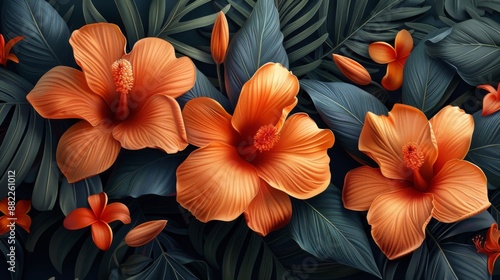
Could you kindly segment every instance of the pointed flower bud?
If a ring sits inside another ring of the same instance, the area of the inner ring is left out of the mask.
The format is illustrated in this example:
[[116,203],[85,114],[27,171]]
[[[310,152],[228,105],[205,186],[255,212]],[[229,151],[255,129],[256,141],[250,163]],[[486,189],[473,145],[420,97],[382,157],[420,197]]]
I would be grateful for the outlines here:
[[212,32],[211,39],[211,45],[210,43],[211,53],[213,58],[216,63],[219,64],[223,63],[225,58],[226,53],[229,42],[229,29],[227,20],[225,14],[221,11],[218,15],[215,21]]
[[128,246],[133,247],[137,247],[142,246],[153,240],[165,227],[167,223],[167,220],[152,220],[154,221],[149,221],[141,224],[132,229],[125,237],[125,242]]
[[371,77],[367,70],[362,65],[350,58],[337,54],[333,54],[333,59],[335,63],[342,73],[353,82],[360,85],[368,85],[371,81]]

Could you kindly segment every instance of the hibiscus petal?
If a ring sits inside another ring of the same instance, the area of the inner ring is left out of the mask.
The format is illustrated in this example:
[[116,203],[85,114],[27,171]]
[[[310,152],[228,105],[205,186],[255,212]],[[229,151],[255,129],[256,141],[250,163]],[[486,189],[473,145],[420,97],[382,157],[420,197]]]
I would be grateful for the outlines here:
[[271,124],[279,129],[290,111],[296,104],[297,100],[296,96],[299,90],[299,84],[298,80],[293,74],[280,64],[268,63],[258,69],[252,78],[244,84],[236,106],[232,120],[232,125],[244,138],[253,137],[260,127]]
[[450,106],[446,106],[435,115],[430,121],[430,123],[434,132],[439,153],[435,163],[434,164],[434,172],[437,174],[447,161],[454,159],[463,159],[468,152],[471,142],[474,126],[474,122],[472,116],[466,113],[458,107]]
[[265,181],[261,180],[260,183],[260,188],[258,193],[247,208],[244,213],[248,226],[254,231],[263,236],[267,235],[268,233],[283,227],[289,223],[292,213],[292,205],[289,196],[285,193],[269,186]]
[[210,98],[204,97],[194,98],[187,103],[182,111],[189,143],[199,147],[202,147],[212,142],[220,142],[232,145],[236,145],[237,140],[239,136],[232,126],[231,121],[231,117],[218,102]]
[[95,222],[97,223],[92,224],[91,228],[92,238],[95,244],[100,250],[104,250],[105,251],[109,249],[112,243],[113,237],[113,233],[109,225],[104,222],[100,221]]
[[95,23],[86,25],[72,33],[69,41],[72,47],[77,64],[82,68],[88,85],[92,91],[96,93],[106,100],[107,103],[110,107],[119,97],[115,90],[114,82],[111,69],[112,64],[123,56],[125,51],[126,40],[118,26],[114,24],[106,23]]
[[147,100],[142,109],[131,116],[127,119],[116,126],[113,130],[113,137],[120,142],[122,147],[132,150],[137,150],[145,148],[158,148],[163,150],[168,153],[175,153],[186,148],[188,142],[180,107],[173,98],[164,96],[152,96]]
[[158,94],[175,98],[185,93],[193,87],[196,77],[196,71],[193,62],[187,57],[176,58],[173,46],[168,42],[162,39],[156,38],[144,38],[135,43],[131,52],[124,57],[131,62],[134,75],[134,88],[131,93],[132,101],[139,102],[143,102],[153,95]]
[[15,210],[16,214],[25,214],[29,212],[31,208],[31,200],[19,200],[16,205],[16,209]]
[[403,66],[399,61],[395,61],[388,64],[386,74],[382,79],[381,83],[384,88],[388,90],[393,91],[398,89],[401,87],[403,80]]
[[413,174],[411,169],[407,168],[404,162],[402,152],[403,147],[411,142],[417,144],[424,157],[423,165],[420,168],[420,173],[426,178],[432,178],[432,168],[437,156],[437,149],[432,130],[426,117],[421,111],[411,106],[400,104],[395,104],[388,116],[378,116],[370,112],[367,113],[363,127],[360,136],[359,145],[359,149],[367,154],[379,164],[382,173],[385,177],[393,179],[406,179]]
[[406,61],[406,59],[410,54],[413,48],[413,40],[412,36],[407,30],[403,29],[397,33],[395,40],[395,50],[397,55],[397,59],[401,61],[402,60],[404,60],[403,63],[404,66],[404,61]]
[[499,94],[496,92],[492,92],[494,93],[488,93],[483,99],[483,103],[482,116],[487,116],[494,113],[498,111],[500,111],[500,102],[499,98],[500,98]]
[[331,148],[334,143],[334,135],[330,130],[318,128],[315,122],[304,113],[297,113],[290,117],[284,124],[280,135],[280,139],[274,148],[267,152],[260,153],[252,163],[257,169],[259,176],[273,187],[286,193],[296,198],[305,199],[315,196],[325,190],[330,182],[330,170],[329,165],[330,159],[327,153],[327,149]]
[[84,73],[73,68],[64,66],[58,66],[53,68],[43,75],[35,86],[26,98],[39,114],[45,118],[54,119],[64,119],[77,118],[86,120],[94,126],[109,115],[109,110],[106,103],[100,96],[93,93],[87,85],[85,79]]
[[17,217],[16,223],[16,227],[17,225],[21,227],[28,233],[30,233],[30,227],[32,222],[31,217],[25,214]]
[[69,128],[62,136],[59,141],[56,154],[58,165],[62,172],[67,178],[69,183],[75,182],[82,179],[98,174],[108,169],[115,161],[120,150],[120,143],[114,139],[111,133],[112,129],[105,124],[100,124],[94,127],[85,121],[81,121]]
[[487,181],[485,176],[481,169],[468,161],[454,159],[447,162],[440,171],[433,179],[429,190],[434,196],[434,212],[433,216],[438,220],[445,223],[450,223],[465,219],[481,212],[491,206],[487,194]]
[[382,64],[387,64],[391,62],[396,60],[396,52],[394,48],[389,44],[385,42],[374,42],[369,45],[368,52],[371,59],[377,63]]
[[129,224],[131,222],[130,213],[128,207],[122,203],[116,202],[110,204],[106,206],[100,217],[101,220],[107,223],[110,223],[118,220],[125,224]]
[[128,246],[133,247],[137,247],[142,246],[148,243],[158,236],[163,230],[167,224],[167,220],[152,220],[154,221],[149,221],[141,224],[129,231],[125,237],[125,242]]
[[72,211],[68,214],[64,220],[63,224],[65,228],[71,230],[75,230],[83,228],[88,226],[96,222],[97,221],[97,217],[95,215],[93,211],[87,208],[77,208]]
[[101,216],[108,202],[108,197],[106,193],[105,192],[101,192],[99,193],[88,196],[88,202],[90,207],[94,213],[96,218],[101,220]]
[[381,194],[401,189],[405,187],[401,181],[389,179],[382,175],[379,168],[374,168],[367,166],[363,166],[352,170],[347,173],[344,180],[344,186],[342,192],[342,198],[345,208],[356,211],[364,211],[368,210],[374,199]]
[[425,237],[425,229],[432,216],[432,211],[433,207],[432,202],[433,198],[432,194],[418,192],[410,188],[403,189],[379,195],[373,202],[368,212],[367,218],[368,222],[372,227],[371,232],[375,242],[388,258],[392,260],[412,252],[418,248],[422,243]]
[[248,206],[257,193],[259,188],[259,178],[254,167],[242,159],[238,154],[236,148],[222,143],[214,142],[191,153],[188,157],[177,169],[177,200],[183,207],[187,209],[199,220],[203,222],[214,220],[230,221],[236,219]]

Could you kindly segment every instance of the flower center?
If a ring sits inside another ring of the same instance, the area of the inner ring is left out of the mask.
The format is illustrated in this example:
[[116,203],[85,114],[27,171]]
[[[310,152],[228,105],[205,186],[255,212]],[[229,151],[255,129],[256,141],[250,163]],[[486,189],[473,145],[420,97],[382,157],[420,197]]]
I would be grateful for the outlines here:
[[276,127],[270,124],[268,125],[262,126],[257,132],[254,137],[253,140],[253,146],[258,150],[261,152],[266,151],[268,151],[274,147],[275,145],[279,140],[279,133]]
[[416,143],[411,142],[402,147],[402,151],[403,159],[407,167],[413,170],[417,170],[423,165],[424,161],[424,155]]
[[134,79],[133,75],[132,66],[128,60],[124,59],[118,59],[111,65],[112,73],[113,78],[116,90],[120,95],[119,102],[115,114],[115,118],[118,120],[123,120],[127,118],[129,114],[128,102],[128,98],[127,96],[134,84]]

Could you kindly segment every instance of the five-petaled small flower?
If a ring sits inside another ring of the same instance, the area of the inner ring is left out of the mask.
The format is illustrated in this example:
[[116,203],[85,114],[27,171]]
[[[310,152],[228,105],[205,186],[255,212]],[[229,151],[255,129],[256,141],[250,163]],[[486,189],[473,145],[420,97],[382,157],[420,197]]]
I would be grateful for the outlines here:
[[500,232],[498,229],[498,224],[494,223],[490,227],[486,234],[486,239],[484,240],[482,236],[478,235],[473,240],[478,252],[486,254],[488,258],[488,270],[491,275],[493,275],[496,260],[497,260],[500,255],[500,245],[499,241],[500,237]]
[[[23,228],[26,232],[30,233],[30,227],[32,222],[30,217],[27,213],[31,210],[31,200],[20,200],[16,202],[15,206],[13,211],[9,210],[9,197],[4,197],[0,202],[0,212],[4,214],[4,215],[0,217],[0,236],[10,231],[11,229],[8,225],[15,221],[15,225],[18,225]],[[10,215],[13,213],[15,215]]]

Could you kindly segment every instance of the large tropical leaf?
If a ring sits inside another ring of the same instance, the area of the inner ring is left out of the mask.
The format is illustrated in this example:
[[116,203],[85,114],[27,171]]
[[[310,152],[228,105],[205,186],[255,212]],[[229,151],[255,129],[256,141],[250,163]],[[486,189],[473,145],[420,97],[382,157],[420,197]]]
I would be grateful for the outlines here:
[[331,184],[326,191],[315,197],[305,201],[293,200],[293,215],[290,224],[291,235],[304,250],[321,259],[348,265],[370,273],[381,278],[381,276],[374,259],[369,242],[358,214],[352,211],[347,210],[343,207],[341,195],[341,190]]
[[306,80],[304,79],[300,81],[301,86],[311,97],[317,110],[325,122],[333,131],[337,139],[350,155],[356,159],[363,162],[372,162],[364,153],[359,151],[358,146],[359,137],[367,111],[378,115],[387,114],[388,110],[380,101],[373,96],[359,88],[351,84],[336,82],[329,83],[312,80]]
[[91,195],[99,193],[103,191],[101,180],[99,175],[98,175],[73,183],[68,183],[67,179],[63,178],[60,191],[59,200],[59,205],[62,211],[66,216],[73,210],[77,208],[83,207],[87,208],[89,207],[87,198]]
[[17,66],[18,72],[25,78],[34,84],[45,73],[50,69],[58,65],[74,65],[72,53],[69,43],[69,30],[65,22],[57,12],[50,4],[43,0],[4,0],[2,10],[2,32],[8,39],[18,36],[26,37],[16,45],[15,49],[20,62]]
[[486,117],[481,116],[481,110],[473,114],[474,122],[475,125],[470,148],[468,153],[465,159],[472,162],[480,167],[486,175],[489,184],[497,188],[500,187],[500,113],[492,114]]
[[451,28],[449,32],[441,34],[427,41],[427,50],[430,55],[436,58],[443,60],[454,67],[462,78],[464,80],[471,85],[475,86],[483,84],[498,82],[500,81],[500,36],[498,36],[498,30],[500,30],[500,23],[487,18],[483,18],[482,20],[472,19],[458,23]]
[[274,1],[269,0],[257,1],[252,13],[242,27],[232,39],[228,48],[224,65],[225,69],[226,89],[233,108],[236,104],[243,84],[251,78],[258,68],[268,62],[274,62],[279,63],[288,68],[288,58],[285,50],[283,46],[283,35],[280,30],[278,13],[274,5]]

